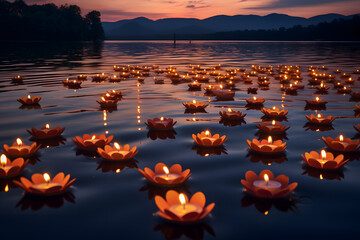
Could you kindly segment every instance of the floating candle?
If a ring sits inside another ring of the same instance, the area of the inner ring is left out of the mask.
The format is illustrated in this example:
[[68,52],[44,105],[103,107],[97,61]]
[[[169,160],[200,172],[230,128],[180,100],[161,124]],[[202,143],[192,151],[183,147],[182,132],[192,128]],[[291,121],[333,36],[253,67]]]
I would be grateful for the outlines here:
[[54,128],[50,128],[50,126],[51,125],[47,124],[39,130],[35,128],[34,127],[29,130],[27,129],[26,131],[30,134],[36,139],[44,139],[55,138],[61,135],[65,129],[65,127],[63,128],[61,128],[58,126]]
[[177,123],[176,121],[174,122],[172,118],[168,118],[160,117],[161,118],[148,119],[145,123],[150,129],[159,130],[168,130],[173,129],[173,126]]
[[128,144],[123,146],[119,145],[116,141],[113,146],[107,145],[103,148],[105,149],[98,148],[97,151],[101,156],[102,157],[107,160],[118,161],[128,160],[131,159],[138,153],[137,148],[136,146],[130,149],[130,147]]
[[324,138],[326,137],[322,137],[323,140],[326,145],[331,149],[335,151],[344,152],[354,152],[358,150],[360,146],[359,145],[360,140],[357,140],[359,139],[353,141],[349,138],[344,139],[343,135],[340,135],[340,136],[334,139],[330,137]]
[[269,136],[267,140],[264,139],[260,141],[256,139],[251,140],[253,141],[247,140],[247,142],[250,148],[254,151],[265,154],[275,154],[283,152],[286,148],[286,142],[283,143],[281,140],[277,140],[273,142],[271,136]]
[[23,144],[22,140],[19,138],[17,138],[15,142],[10,146],[9,146],[6,144],[3,145],[4,149],[3,151],[7,156],[14,157],[28,157],[34,155],[41,145],[35,142],[30,145],[31,146]]
[[321,154],[316,153],[318,152],[312,151],[309,153],[306,152],[305,155],[301,155],[304,160],[309,166],[320,169],[337,169],[343,167],[349,160],[344,160],[344,155],[340,154],[335,158],[333,154],[330,152],[326,152],[325,150],[321,150]]
[[103,134],[100,135],[94,134],[91,136],[88,134],[84,134],[83,137],[77,136],[73,139],[72,140],[78,147],[84,150],[91,151],[96,151],[98,147],[99,148],[103,148],[106,145],[110,143],[112,141],[113,137],[112,135],[107,137]]
[[159,196],[155,196],[155,202],[160,211],[156,213],[161,217],[171,221],[182,222],[192,222],[199,221],[205,218],[212,210],[215,205],[216,204],[212,203],[205,207],[206,199],[203,193],[198,192],[193,195],[189,201],[187,196],[181,192],[180,194],[173,190],[171,190],[166,193],[166,200]]
[[220,146],[227,140],[226,135],[221,136],[221,138],[219,134],[212,135],[209,130],[207,130],[202,132],[197,134],[198,135],[192,134],[192,136],[196,143],[202,146],[211,147],[215,147]]

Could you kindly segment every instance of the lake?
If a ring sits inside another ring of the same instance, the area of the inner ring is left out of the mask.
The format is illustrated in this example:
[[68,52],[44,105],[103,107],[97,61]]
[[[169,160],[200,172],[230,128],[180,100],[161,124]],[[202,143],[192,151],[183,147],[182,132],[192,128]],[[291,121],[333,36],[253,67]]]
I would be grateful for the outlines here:
[[[160,41],[106,41],[102,43],[77,42],[73,43],[3,43],[1,47],[0,63],[0,144],[10,144],[19,137],[27,144],[33,142],[25,129],[39,128],[45,125],[66,127],[62,139],[44,144],[38,155],[24,170],[23,176],[30,178],[33,173],[48,172],[52,176],[61,171],[69,174],[77,179],[69,193],[63,196],[44,199],[30,197],[20,188],[5,180],[0,181],[0,204],[2,237],[22,239],[31,236],[41,236],[53,239],[78,238],[167,239],[233,239],[250,238],[254,239],[307,238],[349,239],[357,233],[359,224],[360,170],[359,154],[349,155],[350,160],[341,171],[322,173],[306,167],[301,156],[304,152],[319,151],[325,147],[322,136],[338,137],[340,133],[349,138],[356,139],[360,137],[352,126],[360,122],[354,111],[355,104],[348,94],[338,94],[331,84],[328,93],[319,97],[327,102],[326,109],[317,112],[338,117],[333,123],[331,128],[319,129],[308,125],[305,116],[316,112],[312,110],[305,110],[305,100],[318,96],[314,87],[307,84],[309,66],[328,66],[327,72],[344,82],[333,70],[339,68],[357,80],[359,75],[352,74],[360,65],[360,44],[356,42],[197,42],[178,42],[175,49],[172,42]],[[199,64],[205,68],[218,64],[222,64],[222,69],[243,68],[250,72],[252,64],[264,66],[273,65],[275,70],[278,64],[301,66],[304,90],[298,90],[298,96],[282,95],[279,82],[272,78],[269,90],[258,90],[256,97],[266,98],[265,107],[283,107],[289,111],[286,121],[281,123],[291,126],[283,140],[287,142],[286,156],[276,161],[257,156],[249,152],[246,140],[260,137],[255,124],[262,122],[263,112],[256,110],[247,109],[245,99],[253,96],[246,91],[248,87],[257,86],[255,77],[251,86],[240,81],[236,83],[236,92],[233,101],[217,101],[214,97],[204,96],[204,91],[188,91],[188,83],[174,84],[164,74],[165,84],[155,84],[153,78],[158,75],[152,71],[142,84],[137,84],[136,78],[132,77],[118,83],[91,81],[90,76],[100,73],[114,74],[113,65],[158,65],[163,68],[173,65],[181,75],[189,71],[189,64]],[[185,184],[175,189],[190,195],[200,191],[204,193],[208,203],[215,202],[215,208],[203,223],[192,225],[178,225],[169,223],[154,215],[158,210],[154,201],[154,195],[164,196],[167,190],[149,184],[135,168],[153,168],[158,161],[170,165],[180,163],[184,169],[191,169],[192,176]],[[115,167],[105,165],[99,157],[79,151],[71,139],[86,133],[113,135],[116,142],[138,147],[139,152],[133,161],[119,164]],[[241,181],[249,170],[259,173],[265,169],[288,176],[291,182],[298,182],[298,186],[289,198],[278,200],[265,200],[256,198],[244,192]],[[191,135],[207,129],[228,137],[222,150],[211,154],[195,145]],[[161,116],[170,117],[177,121],[172,134],[164,136],[151,132],[144,123],[147,119]],[[117,89],[123,91],[123,99],[118,102],[116,111],[103,111],[97,102],[102,94],[111,89]],[[229,108],[247,113],[244,124],[233,126],[221,124],[219,111]],[[187,114],[182,103],[193,100],[209,102],[206,113]],[[79,74],[88,74],[88,80],[83,82],[81,89],[67,89],[61,81]],[[41,96],[40,108],[24,108],[15,100],[28,94]],[[22,84],[13,83],[11,78],[18,75],[25,76]],[[351,90],[360,92],[360,82],[356,80]],[[4,191],[7,184],[10,190]]]

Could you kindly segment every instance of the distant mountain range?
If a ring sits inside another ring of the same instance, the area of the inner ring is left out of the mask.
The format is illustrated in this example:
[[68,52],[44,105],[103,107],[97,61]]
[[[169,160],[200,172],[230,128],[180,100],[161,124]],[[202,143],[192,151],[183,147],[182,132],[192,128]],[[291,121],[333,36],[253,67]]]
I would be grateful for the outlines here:
[[275,13],[264,16],[252,15],[237,15],[231,16],[223,15],[219,15],[208,18],[202,20],[194,18],[168,18],[156,20],[152,20],[144,17],[140,17],[128,20],[122,20],[115,22],[102,22],[106,37],[114,39],[114,38],[145,36],[177,34],[209,34],[219,32],[224,32],[242,30],[257,30],[262,29],[267,30],[271,29],[288,28],[298,25],[304,26],[315,25],[321,22],[330,22],[336,19],[351,19],[354,15],[345,16],[340,14],[328,14],[315,16],[310,18],[296,17],[283,14],[278,14]]

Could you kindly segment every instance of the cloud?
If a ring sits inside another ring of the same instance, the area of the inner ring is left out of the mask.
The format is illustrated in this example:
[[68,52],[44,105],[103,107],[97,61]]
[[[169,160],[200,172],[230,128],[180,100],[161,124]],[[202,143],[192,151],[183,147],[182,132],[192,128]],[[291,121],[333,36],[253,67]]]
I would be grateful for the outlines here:
[[301,7],[305,7],[321,5],[326,4],[337,3],[348,2],[352,0],[315,0],[317,1],[311,0],[276,0],[268,3],[266,3],[261,6],[249,7],[245,9],[273,9],[286,8]]
[[192,0],[188,1],[188,2],[186,6],[186,8],[196,9],[210,7],[209,3],[208,5],[204,0]]

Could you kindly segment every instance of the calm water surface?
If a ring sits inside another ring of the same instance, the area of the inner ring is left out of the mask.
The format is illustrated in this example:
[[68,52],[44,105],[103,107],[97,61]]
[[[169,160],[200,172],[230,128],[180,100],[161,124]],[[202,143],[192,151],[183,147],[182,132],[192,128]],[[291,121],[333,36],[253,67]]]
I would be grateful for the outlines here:
[[[40,150],[40,154],[25,170],[23,175],[28,178],[34,173],[47,171],[52,175],[62,171],[77,178],[70,194],[48,200],[30,198],[20,189],[11,184],[8,193],[3,190],[9,182],[0,181],[0,226],[2,237],[19,239],[31,236],[54,239],[76,238],[161,239],[185,238],[196,239],[238,239],[245,238],[260,239],[349,238],[359,232],[360,166],[357,154],[350,156],[351,160],[341,172],[324,175],[321,181],[318,173],[305,168],[300,154],[313,150],[320,151],[324,146],[321,136],[335,137],[340,134],[352,138],[360,138],[351,125],[360,123],[353,110],[356,103],[349,101],[349,95],[337,94],[335,89],[331,88],[328,94],[320,97],[328,102],[325,115],[339,116],[328,131],[317,131],[306,126],[305,114],[315,113],[305,109],[305,99],[314,99],[315,91],[308,83],[307,66],[312,65],[327,65],[331,74],[337,67],[349,73],[360,67],[360,43],[276,42],[206,42],[180,43],[174,48],[170,42],[107,42],[100,44],[84,43],[59,44],[33,43],[20,44],[16,43],[2,45],[0,59],[0,144],[10,144],[19,136],[27,143],[31,142],[30,135],[24,130],[33,127],[39,128],[48,123],[66,127],[62,140]],[[116,64],[175,66],[180,74],[188,70],[188,64],[200,64],[206,67],[220,63],[226,68],[243,67],[250,71],[251,64],[270,65],[298,65],[302,67],[305,89],[299,91],[299,95],[282,97],[278,81],[273,81],[268,91],[259,90],[257,96],[266,98],[265,107],[284,106],[289,112],[286,124],[290,126],[285,140],[288,146],[285,158],[269,165],[268,161],[249,154],[246,139],[258,138],[256,126],[263,115],[260,111],[245,109],[248,86],[239,81],[234,101],[215,101],[212,96],[206,113],[186,114],[182,103],[193,99],[209,101],[201,92],[189,92],[186,84],[173,85],[167,78],[164,85],[155,85],[153,81],[154,72],[138,87],[134,77],[119,83],[85,81],[79,90],[66,89],[60,81],[79,74],[113,73],[112,66]],[[208,203],[215,202],[216,206],[204,223],[192,226],[181,226],[170,224],[153,215],[158,210],[153,200],[156,194],[164,195],[166,190],[149,185],[135,168],[154,167],[157,162],[165,162],[168,166],[178,162],[185,168],[191,168],[192,176],[186,184],[177,190],[192,194],[198,191],[204,192]],[[99,158],[82,154],[70,140],[75,137],[86,133],[107,133],[120,143],[138,146],[139,152],[134,161],[111,168],[101,163]],[[276,174],[287,174],[292,182],[298,182],[299,186],[289,199],[280,201],[263,201],[244,194],[240,181],[249,169],[258,173],[264,169],[269,169]],[[206,129],[229,136],[220,155],[201,156],[205,153],[195,147],[191,135]],[[173,117],[177,122],[173,137],[164,140],[154,137],[143,122],[157,116]],[[105,90],[118,89],[123,91],[124,97],[119,103],[116,111],[108,112],[106,121],[96,101]],[[230,127],[219,123],[219,110],[223,107],[230,107],[247,113],[246,124]],[[22,109],[16,99],[28,94],[41,96],[41,109]],[[11,82],[11,77],[19,74],[26,78],[21,86]],[[359,91],[360,83],[356,82],[352,90]],[[120,173],[114,173],[117,168],[121,169]]]

